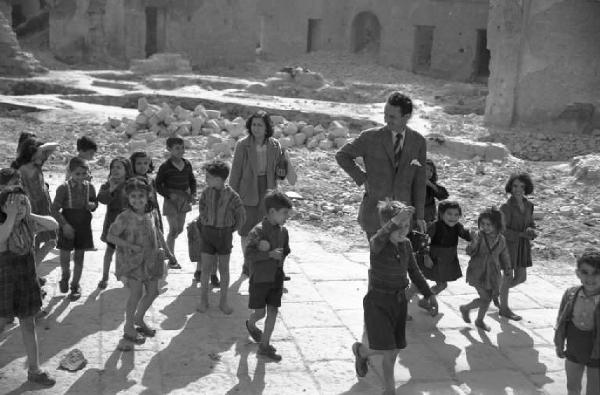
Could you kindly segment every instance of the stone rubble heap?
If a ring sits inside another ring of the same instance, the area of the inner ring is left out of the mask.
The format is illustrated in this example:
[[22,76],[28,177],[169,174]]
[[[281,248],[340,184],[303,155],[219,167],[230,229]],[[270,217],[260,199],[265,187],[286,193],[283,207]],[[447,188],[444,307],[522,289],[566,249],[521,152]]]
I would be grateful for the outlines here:
[[[193,110],[189,110],[179,106],[172,108],[167,102],[159,106],[151,104],[144,98],[139,98],[138,107],[139,114],[135,120],[127,118],[119,119],[111,118],[104,124],[105,130],[124,135],[123,137],[129,140],[129,150],[142,149],[146,144],[161,138],[165,138],[176,135],[184,137],[189,136],[205,136],[207,140],[207,146],[215,154],[230,156],[237,140],[246,135],[246,120],[241,117],[230,120],[222,116],[220,110],[207,110],[200,104]],[[283,148],[290,148],[296,146],[305,146],[310,149],[318,148],[324,150],[342,147],[351,136],[347,125],[341,121],[334,121],[326,128],[321,125],[310,125],[303,121],[294,122],[286,120],[283,116],[272,115],[274,130],[273,137],[279,140]]]
[[29,76],[35,73],[47,72],[47,70],[29,53],[22,50],[18,42],[15,34],[10,26],[8,19],[0,11],[0,75],[7,76]]

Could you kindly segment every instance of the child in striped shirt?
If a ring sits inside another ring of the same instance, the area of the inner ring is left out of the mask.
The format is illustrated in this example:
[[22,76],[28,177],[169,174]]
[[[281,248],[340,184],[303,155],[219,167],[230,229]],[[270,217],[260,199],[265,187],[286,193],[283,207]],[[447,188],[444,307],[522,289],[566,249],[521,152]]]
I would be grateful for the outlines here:
[[227,303],[227,298],[229,283],[229,261],[232,248],[232,234],[240,228],[245,222],[245,210],[241,198],[230,186],[225,183],[229,175],[229,166],[221,160],[215,160],[203,166],[206,176],[207,187],[203,191],[199,200],[199,222],[201,229],[202,242],[201,255],[202,266],[201,281],[201,298],[198,311],[205,312],[208,308],[208,284],[212,266],[218,261],[218,266],[221,278],[220,302],[219,307],[227,315],[231,314],[233,310]]

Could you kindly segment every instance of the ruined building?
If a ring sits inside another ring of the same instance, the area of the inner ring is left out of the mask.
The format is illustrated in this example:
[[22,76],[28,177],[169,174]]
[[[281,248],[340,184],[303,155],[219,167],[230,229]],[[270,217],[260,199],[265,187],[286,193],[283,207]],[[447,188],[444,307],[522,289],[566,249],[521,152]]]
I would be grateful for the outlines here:
[[218,64],[232,64],[243,61],[253,60],[258,39],[258,29],[256,13],[256,0],[54,0],[55,5],[50,10],[50,48],[58,58],[68,62],[88,61],[108,57],[124,61],[147,57],[155,53],[166,52],[181,53],[188,57],[194,66]]
[[318,50],[343,50],[371,54],[374,60],[382,64],[443,78],[463,81],[485,79],[488,75],[489,52],[487,48],[487,36],[488,0],[302,0],[259,0],[260,34],[261,51],[268,57],[280,58]]
[[[514,124],[529,124],[555,120],[567,110],[582,122],[592,123],[587,129],[600,128],[600,0],[491,0],[488,29],[489,45],[491,52],[491,76],[489,80],[489,93],[486,104],[486,121],[491,124],[508,126]],[[578,103],[573,114],[574,103]]]
[[15,34],[11,27],[9,19],[4,16],[3,11],[5,9],[0,9],[0,76],[27,76],[34,73],[47,71],[31,54],[22,50],[18,42]]

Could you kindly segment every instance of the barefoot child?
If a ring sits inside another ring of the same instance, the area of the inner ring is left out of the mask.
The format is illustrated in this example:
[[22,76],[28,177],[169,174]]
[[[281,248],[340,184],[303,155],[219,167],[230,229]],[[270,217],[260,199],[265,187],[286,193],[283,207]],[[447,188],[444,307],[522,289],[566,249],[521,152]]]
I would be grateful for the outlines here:
[[581,395],[583,374],[587,369],[587,383],[586,394],[600,394],[600,250],[596,248],[587,248],[577,260],[577,268],[576,273],[582,285],[567,289],[564,294],[559,309],[554,341],[556,348],[556,353],[559,358],[565,358],[565,368],[567,380],[567,390],[569,395]]
[[449,195],[446,188],[438,184],[438,178],[436,166],[431,159],[426,159],[426,175],[427,179],[426,184],[426,192],[424,210],[425,210],[424,219],[428,224],[433,221],[438,217],[436,213],[436,199],[440,201],[448,198]]
[[499,315],[514,320],[519,320],[523,317],[516,314],[510,309],[508,301],[509,289],[526,281],[528,267],[532,266],[531,247],[531,241],[536,238],[535,224],[533,218],[534,205],[525,197],[533,193],[534,187],[530,176],[526,173],[512,174],[505,187],[505,191],[512,196],[500,208],[503,214],[506,228],[503,233],[506,239],[507,245],[511,260],[512,270],[507,270],[502,280],[500,291]]
[[108,231],[107,240],[116,246],[116,273],[117,279],[123,282],[130,292],[126,307],[126,315],[124,329],[124,339],[135,344],[143,344],[146,337],[153,337],[156,331],[145,323],[144,318],[145,314],[158,295],[158,280],[164,275],[164,260],[171,257],[162,234],[156,225],[155,212],[149,203],[149,199],[152,189],[147,180],[139,177],[132,177],[126,182],[125,191],[128,201],[128,208],[117,216]]
[[[264,199],[266,214],[261,223],[255,225],[248,235],[248,243],[245,250],[245,260],[249,266],[249,309],[255,310],[246,322],[246,327],[253,340],[259,343],[257,354],[279,362],[282,358],[275,349],[270,343],[282,297],[285,273],[283,269],[284,261],[290,252],[288,231],[284,226],[293,204],[286,195],[279,191],[271,191],[266,194]],[[265,317],[265,306],[266,308],[266,319],[264,325],[264,332],[257,328],[256,323]]]
[[124,190],[126,181],[132,176],[132,171],[130,161],[123,157],[118,157],[110,161],[108,181],[101,186],[98,195],[98,202],[107,205],[101,237],[101,240],[107,244],[104,256],[103,263],[103,272],[102,277],[98,285],[98,289],[106,289],[108,280],[111,262],[115,251],[115,245],[107,240],[108,229],[117,217],[128,205],[128,200]]
[[221,277],[220,289],[220,308],[226,315],[231,314],[232,310],[227,301],[227,296],[229,284],[229,262],[232,246],[232,234],[245,223],[245,210],[239,196],[230,186],[225,184],[229,174],[229,167],[224,161],[216,160],[203,166],[206,176],[207,187],[203,191],[199,200],[199,222],[201,227],[202,247],[201,261],[202,263],[200,312],[206,312],[209,304],[208,298],[209,294],[208,284],[210,274],[216,261]]
[[[175,252],[175,239],[182,233],[185,223],[186,213],[191,211],[191,203],[195,197],[197,187],[191,164],[189,161],[183,158],[185,152],[184,141],[181,137],[169,137],[166,141],[167,149],[171,155],[159,168],[156,179],[156,184],[157,192],[164,197],[163,210],[163,215],[167,217],[167,221],[169,225],[169,231],[167,237],[167,243],[170,251]],[[174,269],[180,269],[181,267],[176,260],[169,261],[169,268]]]
[[0,192],[0,296],[0,332],[2,332],[8,318],[15,316],[19,318],[21,331],[29,366],[28,373],[28,380],[45,386],[54,386],[55,380],[46,371],[40,370],[39,361],[38,342],[36,332],[35,317],[42,305],[41,289],[37,277],[33,254],[34,238],[36,232],[51,230],[55,231],[58,227],[58,223],[51,217],[32,214],[29,200],[21,187],[17,186],[4,187]]
[[70,300],[78,300],[81,295],[80,281],[83,267],[85,251],[94,248],[93,238],[91,226],[92,214],[98,205],[94,186],[87,179],[89,175],[89,166],[87,161],[75,156],[69,162],[69,180],[58,187],[52,207],[52,213],[54,217],[60,223],[60,229],[57,247],[60,251],[60,259],[62,275],[59,285],[61,293],[67,293],[69,284],[71,251],[75,250],[73,255],[74,267],[73,276],[70,288],[71,292],[69,296]]
[[365,326],[369,344],[369,348],[359,342],[354,343],[352,350],[355,357],[355,367],[358,377],[364,377],[368,370],[367,360],[374,355],[383,355],[384,394],[395,394],[394,365],[400,350],[406,347],[405,331],[407,311],[407,302],[405,290],[409,284],[408,276],[428,300],[429,305],[437,310],[437,302],[415,261],[410,241],[406,237],[409,231],[414,208],[397,201],[385,200],[377,205],[381,227],[370,240],[370,250],[369,289],[363,301]]
[[466,277],[467,283],[474,286],[480,296],[467,304],[459,307],[463,320],[467,323],[471,322],[469,315],[470,310],[478,308],[478,314],[474,325],[486,331],[491,331],[490,327],[484,323],[484,318],[493,298],[498,296],[502,272],[510,271],[511,264],[505,238],[501,233],[503,229],[502,213],[494,206],[483,211],[479,216],[477,221],[479,230],[471,235],[472,240],[465,250],[471,258],[468,265]]

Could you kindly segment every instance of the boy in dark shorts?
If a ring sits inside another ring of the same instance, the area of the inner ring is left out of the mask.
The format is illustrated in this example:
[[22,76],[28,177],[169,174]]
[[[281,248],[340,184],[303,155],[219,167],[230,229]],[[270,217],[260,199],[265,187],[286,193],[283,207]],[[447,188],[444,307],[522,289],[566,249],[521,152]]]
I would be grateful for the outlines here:
[[207,186],[202,193],[199,202],[199,222],[202,240],[201,255],[202,268],[201,275],[201,299],[198,311],[204,312],[208,309],[209,285],[209,278],[212,272],[212,268],[217,262],[221,278],[220,291],[220,308],[227,316],[233,312],[227,301],[229,282],[229,262],[232,246],[232,234],[245,223],[245,211],[242,201],[239,196],[230,186],[225,184],[230,170],[228,165],[220,160],[215,160],[202,167],[206,174],[206,180]]
[[416,263],[411,244],[406,237],[409,231],[414,208],[397,201],[386,200],[378,203],[378,212],[382,226],[370,240],[370,253],[369,290],[363,301],[365,327],[369,343],[369,348],[357,341],[351,348],[355,358],[355,367],[358,377],[364,377],[368,370],[367,362],[369,357],[379,354],[383,356],[383,364],[384,394],[395,394],[394,364],[400,350],[406,347],[405,331],[407,312],[407,302],[405,290],[409,284],[407,274],[433,308],[437,309],[437,302]]
[[[283,358],[276,353],[276,349],[269,344],[275,324],[283,293],[284,273],[283,267],[284,261],[290,252],[288,231],[284,226],[293,204],[286,195],[279,191],[273,191],[266,194],[264,201],[266,213],[264,219],[251,230],[248,236],[248,243],[245,250],[245,259],[249,266],[249,309],[255,310],[246,322],[246,326],[250,335],[259,345],[257,354],[271,359],[278,362]],[[263,332],[255,326],[258,321],[265,317],[265,306],[266,308],[266,318]]]
[[[183,231],[187,212],[191,211],[191,203],[195,199],[197,186],[192,167],[190,162],[183,157],[185,151],[184,140],[180,137],[175,136],[167,138],[166,143],[170,156],[159,168],[155,181],[157,192],[164,197],[163,209],[162,214],[167,217],[169,228],[166,241],[170,251],[175,255],[175,240]],[[169,268],[174,269],[179,269],[182,267],[175,261],[169,260]]]

